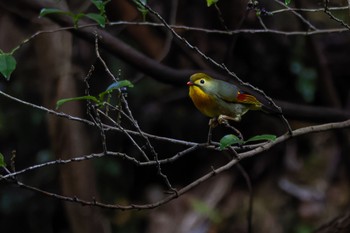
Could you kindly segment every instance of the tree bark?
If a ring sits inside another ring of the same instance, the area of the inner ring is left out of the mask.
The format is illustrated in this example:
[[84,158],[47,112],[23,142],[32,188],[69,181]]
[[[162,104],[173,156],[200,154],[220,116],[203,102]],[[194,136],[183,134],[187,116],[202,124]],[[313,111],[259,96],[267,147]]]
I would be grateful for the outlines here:
[[[42,86],[40,89],[44,101],[44,105],[50,108],[54,108],[56,101],[62,98],[78,96],[77,89],[77,79],[74,78],[72,63],[72,35],[68,32],[60,32],[45,35],[35,40],[35,47],[37,56],[38,74],[39,81]],[[48,128],[53,150],[57,159],[69,159],[75,156],[81,156],[89,153],[91,144],[90,139],[83,125],[78,123],[61,118],[48,117]],[[89,200],[98,196],[96,188],[96,183],[94,171],[91,160],[78,163],[70,163],[60,167],[60,174],[59,178],[62,191],[62,195],[73,197],[76,196],[83,199]],[[72,233],[81,233],[110,232],[109,228],[104,217],[97,208],[84,207],[77,204],[65,202],[64,204]],[[82,116],[82,110],[81,103],[75,102],[63,106],[61,110],[69,114],[76,116]],[[46,25],[52,28],[53,24]]]

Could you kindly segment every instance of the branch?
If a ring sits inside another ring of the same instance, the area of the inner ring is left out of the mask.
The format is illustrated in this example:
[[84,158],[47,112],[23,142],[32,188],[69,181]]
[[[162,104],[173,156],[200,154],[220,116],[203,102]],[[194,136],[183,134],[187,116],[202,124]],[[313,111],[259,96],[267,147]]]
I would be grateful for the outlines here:
[[[25,101],[17,98],[6,93],[0,90],[0,95],[1,95],[14,101],[19,103],[42,111],[55,116],[64,118],[82,123],[84,123],[90,126],[97,126],[94,122],[78,117],[73,116],[62,112],[58,112],[51,109],[28,102]],[[143,132],[142,133],[143,135],[155,140],[161,141],[187,146],[193,146],[198,144],[194,142],[193,142],[176,139],[165,137],[155,135]],[[109,126],[111,125],[102,124],[104,128],[104,130],[108,131],[112,131],[123,132],[122,128],[117,127]],[[143,136],[138,132],[134,131],[125,129],[125,133],[126,132],[133,135]]]
[[[183,85],[190,75],[196,72],[195,70],[185,70],[177,69],[161,64],[157,61],[150,58],[128,45],[108,32],[104,29],[87,27],[79,27],[75,30],[71,20],[68,16],[53,14],[46,16],[62,27],[70,28],[71,33],[90,42],[90,43],[94,44],[95,40],[95,34],[97,34],[101,37],[99,41],[100,47],[104,48],[114,55],[120,58],[132,66],[155,79],[162,82],[178,85]],[[30,16],[34,15],[38,16],[41,9],[46,8],[57,8],[57,5],[52,2],[45,2],[37,0],[19,0],[15,2],[5,2],[0,1],[0,6],[6,9],[10,8],[11,11],[15,11],[19,16],[23,17],[23,12],[18,10],[18,6],[20,5],[21,9],[26,8],[30,12]],[[85,25],[89,23],[85,20],[79,20],[80,24]]]
[[324,12],[333,20],[337,22],[348,30],[350,30],[350,26],[347,24],[342,20],[338,18],[333,15],[328,7],[328,4],[329,0],[325,0],[324,5]]
[[[21,44],[26,43],[30,40],[44,33],[50,33],[63,30],[69,30],[73,33],[94,43],[96,32],[103,37],[100,42],[103,47],[107,49],[115,55],[123,58],[131,64],[135,66],[143,72],[150,75],[159,81],[180,85],[184,85],[185,80],[193,73],[199,71],[189,70],[182,70],[174,69],[164,65],[159,64],[158,62],[151,59],[142,54],[137,51],[103,30],[93,28],[89,29],[90,27],[97,26],[96,24],[89,24],[83,21],[83,25],[80,25],[78,30],[74,29],[69,19],[65,17],[56,17],[52,18],[64,28],[38,32]],[[178,29],[196,30],[211,33],[224,33],[229,35],[237,33],[274,33],[286,35],[312,35],[320,33],[331,33],[348,31],[348,28],[330,29],[299,32],[287,32],[271,29],[265,29],[261,30],[249,29],[229,31],[211,30],[181,26],[167,25],[171,28]],[[24,0],[19,0],[24,7],[27,7],[32,10],[32,13],[38,15],[38,12],[44,7],[54,7],[54,4],[45,1],[46,5],[37,0],[30,1]],[[164,24],[158,24],[147,22],[128,22],[123,21],[119,22],[113,22],[108,25],[132,24],[133,25],[147,25],[164,27]],[[16,6],[11,2],[4,4],[0,1],[0,4],[5,8],[9,7],[16,8]],[[218,74],[211,72],[214,76],[223,77]],[[285,11],[291,11],[296,9],[290,8]],[[23,15],[22,13],[18,12],[16,13]],[[245,89],[243,85],[242,89]],[[89,124],[93,124],[91,121]]]
[[[332,130],[337,129],[342,129],[350,127],[350,120],[341,122],[324,124],[320,125],[312,126],[301,128],[294,130],[292,134],[285,134],[279,137],[274,141],[267,142],[256,148],[246,152],[238,153],[236,158],[233,159],[228,163],[216,169],[213,169],[208,173],[199,178],[176,192],[171,194],[157,202],[146,204],[134,205],[136,204],[124,205],[107,204],[105,203],[99,202],[94,199],[90,201],[83,200],[76,197],[68,197],[48,192],[34,187],[28,186],[18,181],[10,181],[14,182],[22,188],[37,192],[43,195],[59,199],[65,201],[72,202],[83,205],[94,206],[110,209],[128,210],[135,209],[139,210],[144,209],[152,209],[162,205],[180,196],[194,188],[198,186],[215,175],[219,174],[231,168],[235,165],[241,160],[250,157],[254,156],[270,149],[275,146],[292,138],[308,134]],[[16,174],[13,174],[15,175],[10,176],[6,176],[6,180],[9,182],[11,176],[13,178]],[[5,176],[1,176],[3,181]]]
[[298,18],[306,25],[310,28],[308,29],[312,29],[313,31],[318,30],[310,21],[306,19],[299,13],[293,10],[287,5],[280,1],[276,0],[274,0],[276,3],[286,8],[287,9]]

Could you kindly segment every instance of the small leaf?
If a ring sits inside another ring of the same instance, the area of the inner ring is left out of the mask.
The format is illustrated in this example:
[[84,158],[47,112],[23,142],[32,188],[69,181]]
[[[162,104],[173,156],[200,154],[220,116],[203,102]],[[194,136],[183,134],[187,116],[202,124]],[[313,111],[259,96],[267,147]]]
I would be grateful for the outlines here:
[[292,0],[285,0],[285,5],[289,5],[291,1]]
[[146,15],[148,14],[148,10],[144,5],[148,4],[147,3],[147,0],[133,0],[133,1],[137,6],[138,11],[142,14],[143,21],[147,20],[146,19]]
[[74,27],[77,28],[78,26],[78,22],[81,18],[85,16],[85,14],[83,13],[79,13],[77,14],[73,14],[72,16]]
[[261,10],[260,9],[256,9],[255,12],[257,17],[258,15],[258,17],[261,16]]
[[4,157],[2,153],[0,153],[0,167],[5,167],[6,165],[5,160],[4,162]]
[[45,16],[49,14],[66,14],[70,15],[72,13],[64,11],[59,9],[53,8],[43,8],[40,12],[39,17],[41,17]]
[[93,20],[99,24],[100,26],[104,28],[106,23],[106,18],[103,16],[99,14],[93,13],[89,13],[85,15],[87,17]]
[[64,104],[68,102],[82,100],[91,100],[97,103],[98,104],[100,103],[98,99],[96,97],[88,95],[89,96],[84,96],[69,98],[62,99],[58,101],[57,101],[56,105],[56,109],[57,109],[63,105]]
[[104,96],[112,92],[117,89],[121,89],[122,90],[128,87],[132,88],[133,86],[133,84],[128,80],[122,80],[113,83],[107,87],[106,91],[103,92],[99,94],[100,101],[102,102],[104,98]]
[[99,11],[102,14],[100,15],[104,15],[105,13],[105,5],[112,0],[101,1],[103,0],[91,0],[91,1]]
[[234,144],[242,143],[243,141],[236,136],[237,135],[230,134],[229,135],[225,135],[225,136],[221,138],[220,143],[220,150],[222,150]]
[[214,4],[215,4],[220,0],[206,0],[207,4],[208,8],[209,7]]
[[100,12],[103,11],[104,11],[105,5],[104,1],[100,0],[91,0],[91,1]]
[[274,141],[276,139],[276,135],[266,134],[262,134],[264,135],[257,135],[252,137],[245,141],[245,142],[260,141]]
[[106,91],[113,91],[113,90],[125,87],[130,87],[130,88],[134,87],[132,83],[128,80],[120,80],[122,81],[118,81],[113,83],[107,87]]
[[0,72],[8,81],[10,78],[11,73],[15,70],[16,66],[16,61],[12,54],[6,53],[2,53],[4,54],[0,54]]

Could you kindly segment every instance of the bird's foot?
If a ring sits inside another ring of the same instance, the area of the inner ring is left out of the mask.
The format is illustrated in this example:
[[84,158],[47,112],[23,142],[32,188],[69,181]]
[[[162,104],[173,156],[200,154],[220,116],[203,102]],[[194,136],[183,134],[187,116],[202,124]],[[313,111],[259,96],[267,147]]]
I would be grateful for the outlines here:
[[225,115],[219,115],[219,118],[218,116],[217,120],[219,124],[224,124],[224,125],[228,124],[228,120],[237,121],[238,123],[241,119],[241,117],[239,116],[233,117]]
[[219,118],[213,117],[215,118],[211,118],[209,121],[209,125],[208,123],[209,127],[214,128],[219,124],[218,119]]
[[238,138],[242,140],[243,141],[244,139],[242,133],[237,129],[231,125],[229,124],[228,120],[232,120],[237,121],[236,119],[225,115],[220,115],[217,120],[220,123],[218,124],[222,124],[226,127],[231,129],[237,134]]

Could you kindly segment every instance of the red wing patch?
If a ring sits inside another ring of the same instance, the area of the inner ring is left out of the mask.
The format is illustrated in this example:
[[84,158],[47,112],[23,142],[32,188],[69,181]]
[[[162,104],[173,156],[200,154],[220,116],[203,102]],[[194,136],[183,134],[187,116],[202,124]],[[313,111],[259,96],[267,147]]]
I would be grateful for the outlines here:
[[251,104],[256,105],[261,105],[261,103],[253,96],[249,94],[244,94],[238,93],[237,97],[237,101],[241,103]]

